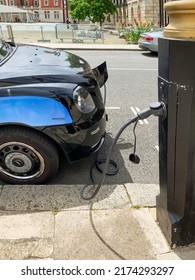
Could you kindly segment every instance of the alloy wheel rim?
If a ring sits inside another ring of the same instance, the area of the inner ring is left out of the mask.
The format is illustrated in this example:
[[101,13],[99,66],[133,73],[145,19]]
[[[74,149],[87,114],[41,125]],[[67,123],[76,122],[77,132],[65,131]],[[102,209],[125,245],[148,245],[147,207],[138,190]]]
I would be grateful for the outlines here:
[[43,172],[45,168],[45,165],[44,160],[40,153],[32,147],[31,146],[24,143],[18,142],[9,142],[1,145],[0,146],[0,172],[12,178],[16,179],[25,180],[35,178],[40,176]]

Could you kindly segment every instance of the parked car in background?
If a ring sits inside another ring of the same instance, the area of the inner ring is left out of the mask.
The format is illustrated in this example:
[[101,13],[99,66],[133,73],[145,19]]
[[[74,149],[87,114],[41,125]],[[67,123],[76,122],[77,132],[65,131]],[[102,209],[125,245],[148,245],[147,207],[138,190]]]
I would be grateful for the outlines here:
[[38,46],[22,45],[18,45],[0,40],[0,153],[0,180],[10,183],[17,184],[36,184],[45,183],[57,173],[59,164],[59,159],[60,155],[69,162],[73,162],[86,157],[97,151],[103,143],[105,136],[106,118],[104,104],[100,89],[105,83],[107,79],[107,73],[106,62],[92,70],[90,66],[84,59],[71,53]]
[[141,49],[146,50],[153,52],[158,53],[158,39],[162,37],[163,37],[163,29],[158,29],[148,32],[146,32],[141,34],[139,40],[138,39],[138,44]]

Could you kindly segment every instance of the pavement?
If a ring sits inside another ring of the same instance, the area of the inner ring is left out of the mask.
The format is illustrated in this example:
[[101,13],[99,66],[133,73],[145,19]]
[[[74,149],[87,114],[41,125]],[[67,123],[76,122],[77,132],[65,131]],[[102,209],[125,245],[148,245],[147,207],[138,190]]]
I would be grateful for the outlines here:
[[[139,184],[130,183],[122,185],[103,185],[97,196],[91,201],[82,200],[80,197],[80,191],[83,185],[34,185],[30,186],[14,185],[0,185],[0,260],[117,260],[195,260],[195,245],[181,247],[179,248],[170,248],[156,220],[156,197],[159,193],[159,185],[149,184]],[[38,43],[50,47],[66,49],[101,49],[125,51],[138,50],[138,45],[110,44],[65,44],[67,43],[54,44]]]
[[126,184],[124,185],[103,185],[97,196],[91,201],[81,200],[80,195],[81,185],[51,185],[21,186],[5,185],[0,187],[0,260],[58,260],[164,260],[195,259],[195,246],[190,246],[172,249],[169,246],[156,221],[156,197],[159,193],[159,185],[137,184]]

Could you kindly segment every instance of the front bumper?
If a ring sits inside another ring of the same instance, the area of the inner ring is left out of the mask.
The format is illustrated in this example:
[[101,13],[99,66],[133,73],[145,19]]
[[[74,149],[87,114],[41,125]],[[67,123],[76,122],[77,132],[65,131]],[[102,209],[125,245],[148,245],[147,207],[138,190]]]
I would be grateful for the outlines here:
[[93,115],[93,122],[91,118],[80,124],[71,124],[45,128],[43,132],[53,139],[57,144],[63,151],[69,162],[74,162],[87,157],[96,152],[97,152],[102,145],[105,139],[106,129],[106,114],[102,111],[100,115],[94,119]]

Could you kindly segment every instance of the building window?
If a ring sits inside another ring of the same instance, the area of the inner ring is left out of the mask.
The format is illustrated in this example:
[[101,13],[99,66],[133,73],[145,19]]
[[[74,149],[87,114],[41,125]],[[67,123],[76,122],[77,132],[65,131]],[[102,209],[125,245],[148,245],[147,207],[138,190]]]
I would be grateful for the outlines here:
[[3,0],[1,0],[0,3],[2,6],[3,4]]
[[54,11],[54,19],[59,19],[60,15],[59,16],[59,11]]
[[39,5],[39,4],[38,0],[34,0],[34,7],[38,7]]
[[13,6],[14,6],[14,0],[10,0],[10,5]]
[[59,2],[58,4],[58,0],[53,0],[54,2],[54,6],[58,6]]
[[39,12],[35,11],[35,19],[37,19],[38,21],[39,17]]
[[44,11],[45,20],[46,19],[50,19],[50,11]]
[[25,6],[29,6],[29,1],[27,0],[25,0],[24,3]]
[[44,0],[44,6],[49,6],[49,0]]

